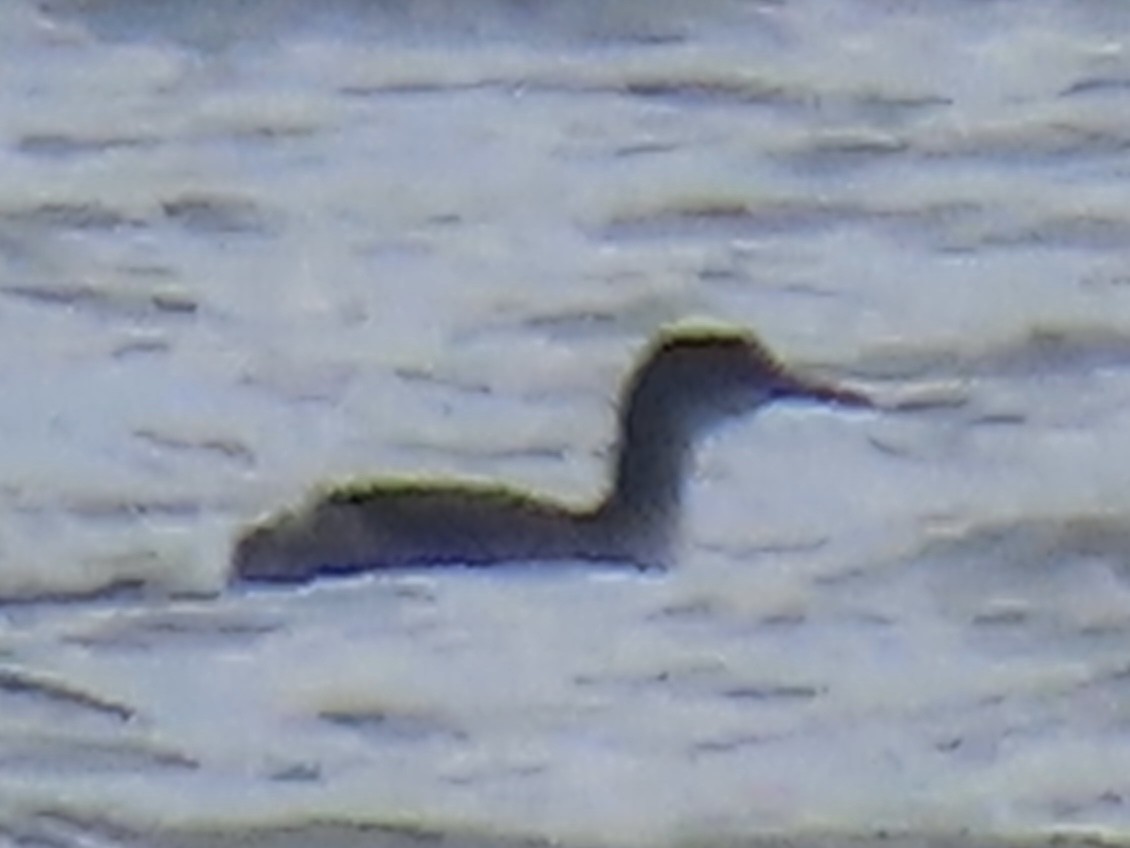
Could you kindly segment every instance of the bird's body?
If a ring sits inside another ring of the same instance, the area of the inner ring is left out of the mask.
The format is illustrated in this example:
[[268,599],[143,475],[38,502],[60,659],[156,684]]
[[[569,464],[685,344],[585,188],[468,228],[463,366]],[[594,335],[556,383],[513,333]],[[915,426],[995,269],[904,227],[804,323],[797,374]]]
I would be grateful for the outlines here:
[[431,485],[414,481],[386,481],[336,489],[317,499],[313,505],[286,518],[290,532],[280,531],[281,524],[269,525],[271,534],[285,541],[269,558],[278,565],[292,561],[275,579],[305,572],[303,565],[316,563],[320,573],[351,573],[379,566],[385,568],[448,565],[484,566],[503,561],[579,559],[635,562],[624,539],[616,540],[612,525],[598,512],[578,510],[551,501],[529,497],[507,488],[468,483]]
[[233,563],[236,578],[276,582],[301,582],[318,576],[392,568],[452,565],[483,566],[506,562],[597,561],[645,568],[667,565],[677,534],[683,486],[695,438],[712,424],[780,398],[795,397],[833,404],[868,407],[869,401],[858,393],[806,380],[787,371],[753,336],[740,330],[668,331],[646,352],[629,380],[621,402],[614,474],[608,493],[591,509],[577,509],[502,487],[471,484],[387,480],[341,486],[316,496],[306,505],[247,530],[237,543]]

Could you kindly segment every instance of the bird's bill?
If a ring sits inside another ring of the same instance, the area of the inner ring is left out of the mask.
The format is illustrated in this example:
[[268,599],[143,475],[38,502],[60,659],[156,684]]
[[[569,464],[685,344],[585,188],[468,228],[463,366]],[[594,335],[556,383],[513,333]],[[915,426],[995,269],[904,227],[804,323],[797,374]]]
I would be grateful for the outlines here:
[[786,398],[807,399],[815,402],[852,408],[875,408],[875,403],[869,396],[857,390],[789,373],[783,373],[778,376],[771,389],[771,394],[775,399]]

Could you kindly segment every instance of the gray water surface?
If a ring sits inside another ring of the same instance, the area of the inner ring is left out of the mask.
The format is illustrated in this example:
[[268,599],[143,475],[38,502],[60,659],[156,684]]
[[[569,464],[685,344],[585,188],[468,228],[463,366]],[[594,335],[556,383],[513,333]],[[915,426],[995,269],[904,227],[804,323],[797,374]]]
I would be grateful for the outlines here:
[[[534,837],[588,844],[753,840],[774,832],[814,846],[886,832],[916,839],[1124,838],[1130,823],[1130,493],[1130,157],[1130,8],[1118,2],[586,1],[133,3],[129,0],[11,0],[0,20],[0,845],[390,844],[444,838],[467,844]],[[287,591],[227,587],[229,547],[239,529],[329,481],[387,472],[506,482],[581,504],[604,487],[618,387],[634,357],[660,325],[702,316],[755,328],[788,362],[873,391],[888,411],[853,414],[784,404],[716,432],[698,451],[679,566],[663,576],[528,564],[492,571],[377,574]]]

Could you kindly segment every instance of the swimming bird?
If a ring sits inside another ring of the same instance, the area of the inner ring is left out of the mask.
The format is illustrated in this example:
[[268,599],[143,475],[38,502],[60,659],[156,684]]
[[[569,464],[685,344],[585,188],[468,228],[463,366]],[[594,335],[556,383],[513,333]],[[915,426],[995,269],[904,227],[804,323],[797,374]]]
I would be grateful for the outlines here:
[[682,492],[694,443],[703,432],[723,420],[778,400],[792,398],[845,407],[871,407],[871,401],[863,393],[804,377],[786,368],[753,334],[738,328],[674,328],[661,333],[641,356],[621,396],[612,483],[605,496],[589,509],[577,509],[500,486],[465,483],[383,480],[343,485],[314,496],[307,504],[249,528],[236,542],[232,565],[235,579],[274,582],[304,582],[320,576],[394,568],[452,565],[485,566],[508,562],[598,561],[646,568],[667,566],[676,542]]

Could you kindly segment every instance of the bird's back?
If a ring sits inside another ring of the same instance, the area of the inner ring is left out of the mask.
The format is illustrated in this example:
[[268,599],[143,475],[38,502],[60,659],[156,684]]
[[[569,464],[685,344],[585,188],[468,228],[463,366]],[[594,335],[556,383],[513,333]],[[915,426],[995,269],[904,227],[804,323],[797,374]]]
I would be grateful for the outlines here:
[[234,565],[237,578],[286,582],[303,581],[324,574],[449,564],[480,566],[512,561],[549,560],[634,560],[631,540],[620,535],[595,511],[576,511],[554,502],[529,497],[504,487],[383,482],[335,490],[298,510],[284,514],[247,532],[237,545]]

